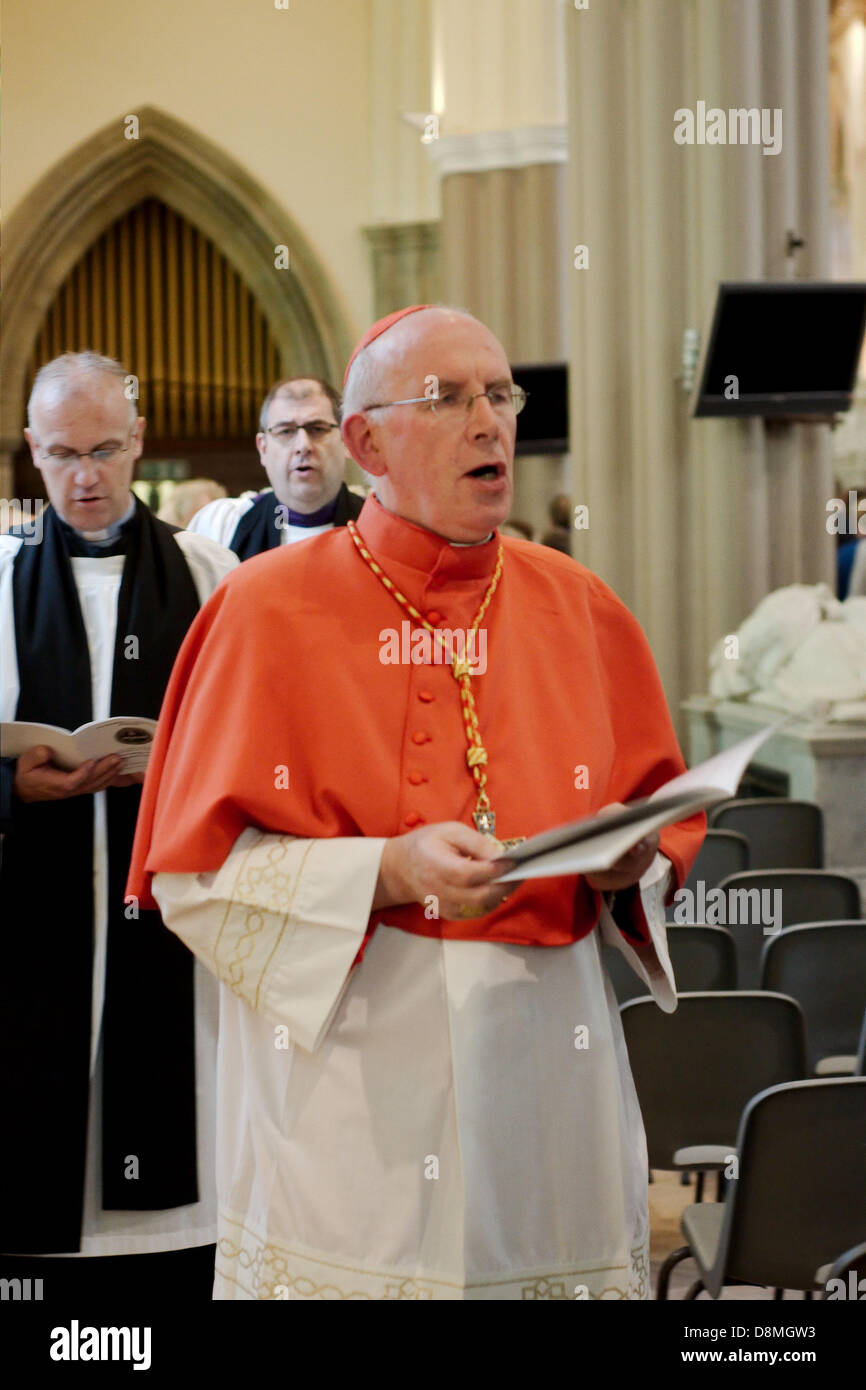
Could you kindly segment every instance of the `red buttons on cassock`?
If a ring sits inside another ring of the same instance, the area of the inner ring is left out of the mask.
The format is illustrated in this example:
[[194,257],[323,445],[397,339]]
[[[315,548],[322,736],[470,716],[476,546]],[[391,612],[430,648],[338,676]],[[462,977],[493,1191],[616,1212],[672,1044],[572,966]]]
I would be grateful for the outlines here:
[[425,703],[433,702],[435,698],[434,694],[430,691],[425,689],[418,692],[418,696],[419,700]]
[[412,742],[417,745],[421,745],[424,744],[430,740],[430,736],[424,732],[418,731],[412,735]]
[[411,828],[424,823],[424,818],[418,812],[410,812],[405,818],[404,823]]
[[408,775],[407,779],[410,784],[414,786],[420,785],[428,781],[428,778],[421,773],[416,771],[412,771]]
[[434,609],[429,612],[426,616],[429,623],[434,626],[438,625],[442,620],[442,614],[438,611]]

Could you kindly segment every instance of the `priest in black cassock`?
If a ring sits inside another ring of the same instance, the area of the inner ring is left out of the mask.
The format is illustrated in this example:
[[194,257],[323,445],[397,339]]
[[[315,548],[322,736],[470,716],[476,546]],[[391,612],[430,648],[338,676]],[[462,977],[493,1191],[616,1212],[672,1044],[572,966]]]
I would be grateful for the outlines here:
[[365,499],[350,491],[345,482],[346,455],[340,432],[340,395],[327,381],[312,377],[293,377],[274,383],[263,403],[255,442],[271,487],[262,493],[215,500],[201,509],[189,524],[189,529],[232,549],[242,561],[274,547],[307,539],[358,518]]
[[[42,1300],[67,1305],[71,1293],[116,1294],[125,1302],[159,1288],[160,1297],[210,1298],[215,1234],[213,1126],[216,1016],[215,985],[156,914],[123,896],[143,777],[123,776],[113,755],[65,772],[39,742],[0,766],[2,969],[0,973],[0,1103],[4,1132],[0,1153],[0,1277],[42,1279]],[[72,729],[116,715],[156,717],[175,657],[193,616],[238,559],[222,546],[159,522],[130,490],[134,464],[142,452],[145,423],[124,384],[134,381],[119,362],[89,352],[64,354],[39,370],[28,405],[27,440],[49,499],[35,526],[0,536],[0,719]]]

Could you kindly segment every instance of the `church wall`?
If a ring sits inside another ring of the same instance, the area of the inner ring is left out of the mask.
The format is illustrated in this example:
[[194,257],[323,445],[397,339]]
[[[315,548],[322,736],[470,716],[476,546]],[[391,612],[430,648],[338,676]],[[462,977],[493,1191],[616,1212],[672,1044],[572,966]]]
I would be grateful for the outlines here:
[[291,0],[286,10],[269,3],[240,4],[233,0],[149,0],[143,5],[118,5],[110,0],[71,5],[60,0],[13,0],[4,7],[4,156],[0,188],[7,217],[50,168],[111,121],[117,120],[118,141],[123,139],[123,118],[147,105],[161,109],[203,134],[247,169],[291,215],[319,257],[354,332],[361,330],[373,311],[368,251],[360,229],[369,219],[368,65],[370,0]]

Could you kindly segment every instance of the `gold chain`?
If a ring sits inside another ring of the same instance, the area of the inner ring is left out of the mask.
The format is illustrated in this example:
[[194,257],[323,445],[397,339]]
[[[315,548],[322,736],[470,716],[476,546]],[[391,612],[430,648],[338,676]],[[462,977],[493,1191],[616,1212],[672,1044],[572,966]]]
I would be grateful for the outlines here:
[[[354,522],[349,520],[346,526],[360,555],[373,573],[402,608],[437,640],[459,685],[464,726],[468,743],[466,760],[477,789],[477,795],[474,819],[478,828],[489,827],[489,833],[494,833],[495,819],[486,790],[488,754],[482,743],[474,697],[470,686],[471,670],[467,655],[468,641],[463,656],[452,656],[443,637],[396,587],[365,546]],[[494,573],[471,627],[470,632],[476,631],[486,612],[502,575],[504,552],[500,542]]]

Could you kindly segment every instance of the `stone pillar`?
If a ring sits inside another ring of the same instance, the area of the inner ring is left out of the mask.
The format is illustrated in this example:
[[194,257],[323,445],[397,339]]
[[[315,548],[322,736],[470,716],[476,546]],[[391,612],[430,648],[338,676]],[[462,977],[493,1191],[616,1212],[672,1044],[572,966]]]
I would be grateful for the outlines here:
[[469,0],[433,0],[432,22],[433,88],[442,116],[442,131],[454,135],[561,124],[564,118],[565,92],[565,57],[563,45],[563,0]]
[[[427,148],[441,178],[442,300],[470,310],[499,336],[512,363],[560,362],[566,357],[565,302],[565,164],[567,152],[562,0],[474,0],[470,7],[460,0],[435,0],[433,14],[433,86],[441,104],[441,137]],[[553,495],[570,489],[569,461],[561,456],[523,456],[516,463],[514,515],[529,521],[538,532],[547,528],[547,506]]]
[[371,121],[370,128],[371,224],[363,230],[372,256],[375,318],[409,303],[435,301],[440,297],[438,252],[439,189],[437,177],[426,155],[426,142],[438,137],[438,117],[432,94],[432,0],[371,0]]
[[441,279],[439,261],[440,226],[438,221],[428,222],[392,223],[365,228],[365,234],[371,249],[374,286],[374,317],[379,318],[403,306],[414,303],[437,303],[441,297]]
[[[828,276],[826,93],[826,7],[821,0],[651,0],[566,10],[566,45],[569,85],[568,243],[588,246],[588,268],[568,271],[574,497],[590,506],[590,531],[581,534],[578,555],[616,589],[644,624],[673,708],[688,693],[705,689],[708,652],[719,636],[734,629],[767,591],[783,584],[831,579],[834,549],[825,529],[826,499],[833,494],[826,425],[765,426],[761,420],[691,420],[678,378],[684,329],[706,330],[719,280]],[[674,112],[702,101],[710,108],[782,108],[783,142],[776,156],[750,145],[678,145],[674,140]],[[793,261],[785,254],[788,229],[808,242]]]

